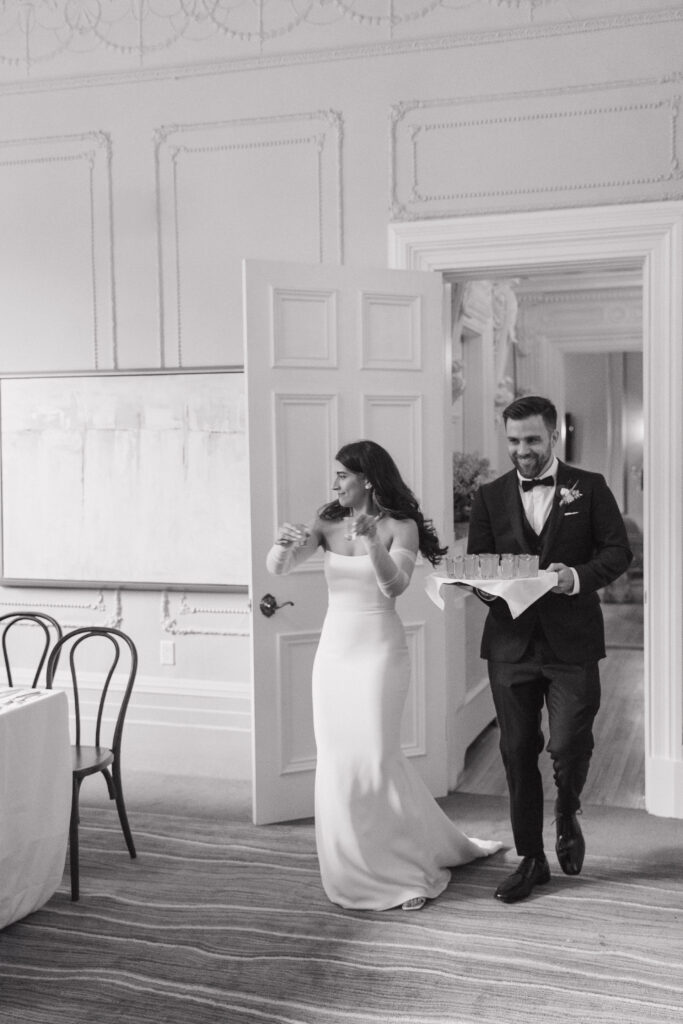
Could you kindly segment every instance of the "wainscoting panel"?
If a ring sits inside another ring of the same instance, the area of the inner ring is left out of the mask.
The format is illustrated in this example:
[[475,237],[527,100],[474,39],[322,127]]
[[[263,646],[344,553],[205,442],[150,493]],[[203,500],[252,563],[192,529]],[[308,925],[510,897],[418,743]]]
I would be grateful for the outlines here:
[[333,110],[264,118],[162,127],[156,132],[158,230],[160,242],[160,354],[162,365],[185,365],[191,351],[194,365],[220,363],[227,331],[241,337],[241,262],[244,257],[278,259],[310,263],[342,261],[341,117]]
[[393,169],[392,196],[393,217],[398,220],[472,213],[682,197],[680,123],[680,76],[672,75],[669,81],[641,81],[543,90],[505,95],[473,96],[430,101],[416,100],[397,103],[392,110]]
[[3,339],[1,372],[117,368],[116,319],[114,296],[111,159],[111,141],[103,131],[83,134],[0,141],[0,190],[4,198],[0,208],[0,273],[3,283]]
[[[251,709],[249,683],[211,682],[202,679],[161,680],[143,676],[136,680],[126,720],[122,753],[122,769],[124,784],[127,770],[191,777],[210,777],[217,780],[251,778]],[[82,712],[88,728],[94,719],[99,691],[93,678],[83,673],[84,684],[81,695]],[[54,689],[69,689],[68,684],[58,676]],[[105,733],[111,722],[105,717]],[[117,684],[115,679],[112,684],[114,694]]]

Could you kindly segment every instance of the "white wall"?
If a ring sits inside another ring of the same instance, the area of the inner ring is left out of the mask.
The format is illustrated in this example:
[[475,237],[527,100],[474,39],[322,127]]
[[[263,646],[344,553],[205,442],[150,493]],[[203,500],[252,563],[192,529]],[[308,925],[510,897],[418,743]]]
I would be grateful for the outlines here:
[[[246,39],[207,30],[204,43],[183,41],[154,52],[152,26],[146,24],[149,54],[96,47],[72,47],[50,60],[38,48],[31,68],[4,65],[0,88],[0,296],[0,372],[242,364],[240,265],[243,256],[385,267],[388,221],[491,211],[612,203],[680,196],[678,105],[683,27],[674,4],[648,1],[495,5],[483,0],[464,9],[405,3],[392,29],[372,3],[315,4],[303,24],[269,22],[266,36],[251,24]],[[146,738],[169,764],[203,775],[248,776],[248,608],[246,595],[10,590],[0,590],[0,607],[44,607],[68,624],[114,622],[131,634],[141,649],[141,677],[131,715],[128,763],[144,763]],[[176,665],[160,666],[160,640],[175,642]],[[182,759],[183,741],[196,756]]]
[[574,416],[575,426],[573,463],[603,474],[607,479],[610,475],[610,454],[605,441],[609,436],[608,400],[610,385],[608,370],[608,355],[601,353],[566,353],[565,358],[565,399],[568,411]]

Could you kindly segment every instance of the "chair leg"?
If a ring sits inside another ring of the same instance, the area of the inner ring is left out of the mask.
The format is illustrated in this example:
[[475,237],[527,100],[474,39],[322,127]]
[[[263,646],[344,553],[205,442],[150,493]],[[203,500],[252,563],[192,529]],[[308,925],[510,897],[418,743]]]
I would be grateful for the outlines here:
[[136,851],[128,819],[123,796],[120,772],[117,759],[112,766],[116,805],[123,833],[129,853],[131,858],[136,858]]
[[110,772],[108,768],[104,768],[101,773],[104,776],[108,791],[109,797],[111,800],[115,799],[115,789]]
[[72,800],[70,820],[69,841],[70,865],[71,895],[72,901],[79,901],[79,835],[78,831],[79,819],[79,797],[81,780],[74,776],[72,782]]

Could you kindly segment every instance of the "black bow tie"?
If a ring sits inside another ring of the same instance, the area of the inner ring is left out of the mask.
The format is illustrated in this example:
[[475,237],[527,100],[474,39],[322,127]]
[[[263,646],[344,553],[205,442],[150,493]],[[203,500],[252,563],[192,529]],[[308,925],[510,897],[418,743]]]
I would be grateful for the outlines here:
[[554,479],[552,475],[537,479],[523,479],[521,482],[523,491],[528,491],[537,486],[554,486]]

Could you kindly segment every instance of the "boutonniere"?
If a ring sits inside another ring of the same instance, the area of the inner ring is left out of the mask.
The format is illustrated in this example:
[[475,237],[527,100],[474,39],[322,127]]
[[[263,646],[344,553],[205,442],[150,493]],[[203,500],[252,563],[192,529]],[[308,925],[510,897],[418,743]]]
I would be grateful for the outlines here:
[[578,489],[578,480],[570,487],[561,487],[560,492],[561,498],[560,503],[560,507],[570,504],[582,497],[582,493]]

